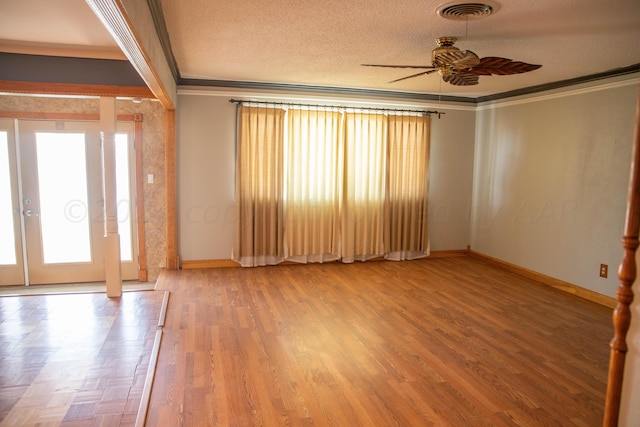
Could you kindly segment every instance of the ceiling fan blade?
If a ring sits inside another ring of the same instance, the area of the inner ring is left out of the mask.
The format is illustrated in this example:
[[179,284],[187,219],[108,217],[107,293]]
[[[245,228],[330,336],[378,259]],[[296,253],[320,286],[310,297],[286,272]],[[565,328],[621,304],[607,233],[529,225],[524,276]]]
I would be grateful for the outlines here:
[[430,70],[422,72],[412,75],[401,78],[387,82],[389,83],[393,83],[404,80],[420,76],[425,75],[431,74],[438,71],[435,69],[431,70]]
[[459,72],[449,75],[443,75],[442,77],[444,81],[449,83],[452,85],[460,86],[464,86],[477,85],[479,82],[479,76],[477,75],[470,74],[467,72]]
[[444,52],[438,52],[433,55],[433,63],[437,66],[450,66],[457,70],[463,70],[477,66],[480,62],[480,58],[475,53],[471,51],[450,50]]
[[423,69],[433,69],[437,68],[431,65],[428,66],[424,65],[425,66],[417,65],[391,65],[369,64],[360,64],[363,66],[374,67],[395,68],[402,68]]
[[531,64],[499,57],[484,57],[486,58],[481,58],[478,65],[466,71],[468,73],[476,75],[509,75],[529,72],[537,69],[541,67],[541,65]]
[[456,61],[451,64],[455,69],[460,70],[476,67],[480,63],[480,59],[474,52],[470,51],[464,51],[465,55],[464,57]]

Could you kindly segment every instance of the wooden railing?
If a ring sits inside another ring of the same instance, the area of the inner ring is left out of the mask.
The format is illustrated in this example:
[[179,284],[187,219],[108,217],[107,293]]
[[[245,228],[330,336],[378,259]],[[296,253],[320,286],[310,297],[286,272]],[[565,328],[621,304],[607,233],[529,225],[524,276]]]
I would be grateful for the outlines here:
[[635,254],[639,244],[640,214],[640,94],[639,94],[635,120],[635,128],[632,155],[632,160],[627,199],[627,209],[625,223],[624,235],[622,240],[624,252],[618,272],[620,284],[616,292],[617,304],[613,314],[614,336],[610,344],[610,360],[604,418],[603,423],[604,427],[614,427],[618,424],[625,360],[628,349],[626,336],[631,320],[630,306],[634,296],[632,286],[636,278],[637,270]]

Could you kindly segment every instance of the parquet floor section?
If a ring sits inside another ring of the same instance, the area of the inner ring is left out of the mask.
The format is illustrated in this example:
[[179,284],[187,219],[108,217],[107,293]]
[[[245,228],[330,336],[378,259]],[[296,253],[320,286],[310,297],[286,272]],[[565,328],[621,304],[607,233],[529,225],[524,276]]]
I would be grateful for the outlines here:
[[146,426],[598,426],[602,421],[612,323],[612,310],[499,269],[472,258],[462,257],[403,262],[380,262],[271,267],[248,269],[229,268],[164,272],[156,287],[171,294]]
[[147,291],[143,292],[125,292],[121,298],[109,299],[104,293],[11,297],[0,297],[0,426],[131,426],[135,424],[163,299],[164,292]]

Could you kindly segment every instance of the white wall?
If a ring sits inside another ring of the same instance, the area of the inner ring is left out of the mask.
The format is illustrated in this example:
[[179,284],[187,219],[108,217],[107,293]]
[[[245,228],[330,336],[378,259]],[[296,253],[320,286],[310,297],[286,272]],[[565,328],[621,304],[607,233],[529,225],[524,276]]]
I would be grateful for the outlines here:
[[[180,90],[178,98],[178,216],[179,254],[182,260],[201,260],[230,259],[234,236],[235,218],[234,190],[235,134],[235,104],[228,103],[230,98],[242,98],[242,93],[221,93],[203,90]],[[431,251],[465,249],[469,243],[469,218],[473,171],[473,160],[475,121],[474,106],[450,106],[446,108],[431,105],[427,107],[447,112],[441,119],[433,118],[432,125],[430,212]],[[372,100],[377,106],[388,101]]]
[[[622,253],[620,240],[623,230],[634,118],[638,78],[546,96],[480,107],[477,114],[471,246],[473,250],[505,261],[609,296],[614,296],[618,284],[616,272]],[[599,278],[600,263],[609,265],[609,279]]]

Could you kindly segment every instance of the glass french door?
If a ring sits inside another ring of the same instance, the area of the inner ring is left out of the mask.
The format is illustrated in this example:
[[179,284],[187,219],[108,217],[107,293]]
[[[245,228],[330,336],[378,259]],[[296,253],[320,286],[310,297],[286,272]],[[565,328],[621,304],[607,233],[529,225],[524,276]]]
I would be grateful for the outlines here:
[[[0,223],[0,231],[14,239],[4,239],[0,251],[0,284],[34,284],[90,282],[105,280],[103,246],[104,228],[101,149],[99,122],[76,122],[19,120],[13,124],[18,129],[17,136],[9,126],[0,126]],[[132,147],[133,125],[119,124],[116,140],[116,178],[121,255],[123,279],[137,279],[138,270],[135,237],[133,232],[134,204],[132,178]],[[6,129],[6,144],[2,136],[2,129]]]
[[20,221],[20,214],[18,188],[15,179],[17,172],[14,126],[13,120],[5,119],[0,119],[0,252],[0,284],[25,284],[24,277],[23,253]]

